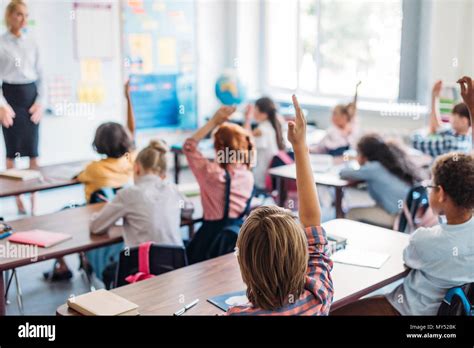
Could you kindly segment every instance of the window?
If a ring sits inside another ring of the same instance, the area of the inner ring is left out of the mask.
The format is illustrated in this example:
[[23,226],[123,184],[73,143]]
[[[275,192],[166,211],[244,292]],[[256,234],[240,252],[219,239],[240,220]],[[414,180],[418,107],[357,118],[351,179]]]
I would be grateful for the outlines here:
[[269,89],[292,90],[317,96],[337,97],[353,95],[355,85],[359,80],[363,81],[358,94],[368,99],[379,99],[390,100],[399,98],[401,52],[402,30],[402,0],[282,0],[264,0],[266,54],[263,63],[265,68],[266,84]]

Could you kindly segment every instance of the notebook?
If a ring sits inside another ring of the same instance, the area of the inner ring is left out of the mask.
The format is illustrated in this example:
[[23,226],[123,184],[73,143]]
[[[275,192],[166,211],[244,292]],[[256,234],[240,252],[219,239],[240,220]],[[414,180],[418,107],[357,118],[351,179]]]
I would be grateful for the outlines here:
[[132,316],[139,315],[138,309],[138,305],[135,304],[112,292],[102,289],[98,290],[68,299],[67,304],[69,307],[86,316]]
[[1,172],[0,171],[0,176],[3,177],[11,179],[25,181],[37,179],[41,179],[42,177],[41,173],[39,171],[35,170],[30,170],[26,169],[22,170],[14,169],[8,169],[8,170]]
[[381,268],[383,264],[387,261],[390,256],[389,254],[351,248],[340,250],[332,254],[331,258],[334,262],[353,265],[372,268]]
[[207,301],[226,312],[230,307],[238,305],[246,305],[249,301],[246,296],[246,292],[244,289],[243,291],[239,291],[225,294],[213,297],[208,299]]
[[17,232],[8,238],[8,241],[11,242],[23,244],[38,245],[36,246],[47,248],[58,244],[64,241],[72,238],[72,236],[67,234],[60,233],[41,230],[30,230],[32,231]]

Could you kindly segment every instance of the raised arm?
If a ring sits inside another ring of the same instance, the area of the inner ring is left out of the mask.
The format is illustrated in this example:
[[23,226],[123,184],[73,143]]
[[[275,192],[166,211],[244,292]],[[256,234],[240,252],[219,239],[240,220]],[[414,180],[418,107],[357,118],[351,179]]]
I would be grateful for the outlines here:
[[306,140],[306,120],[297,100],[296,96],[293,96],[293,102],[296,113],[295,121],[288,122],[288,139],[292,145],[295,156],[297,183],[297,190],[299,202],[299,215],[301,223],[304,227],[317,226],[321,225],[321,213],[319,201],[310,161],[308,148]]
[[235,112],[236,108],[228,106],[223,106],[218,109],[214,115],[205,125],[200,128],[193,134],[191,138],[198,142],[207,136],[212,130],[220,125],[225,122],[229,120],[230,116]]
[[461,95],[465,104],[466,104],[469,110],[471,119],[471,126],[472,134],[473,148],[474,146],[474,82],[471,77],[465,76],[457,81],[460,85],[461,89]]
[[439,97],[441,92],[442,86],[442,81],[440,80],[434,84],[432,91],[431,107],[430,122],[430,133],[433,134],[439,129],[441,125],[441,121],[439,111]]
[[349,113],[352,121],[354,121],[357,111],[358,92],[359,85],[360,86],[362,82],[363,81],[359,81],[356,85],[355,90],[355,92],[353,100],[348,106]]
[[128,80],[125,85],[124,90],[125,88],[125,95],[127,103],[127,127],[131,133],[132,139],[135,139],[136,124],[134,112],[130,94],[130,81]]

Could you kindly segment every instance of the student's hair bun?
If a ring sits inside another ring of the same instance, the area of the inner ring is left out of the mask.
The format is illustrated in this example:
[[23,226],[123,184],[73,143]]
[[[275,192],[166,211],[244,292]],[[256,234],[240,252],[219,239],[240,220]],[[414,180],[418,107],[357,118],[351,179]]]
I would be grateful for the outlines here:
[[167,153],[168,151],[168,147],[164,141],[163,140],[155,139],[153,140],[151,140],[149,144],[149,147],[161,153]]
[[149,145],[139,152],[136,160],[145,170],[149,170],[157,174],[162,174],[166,173],[167,167],[166,155],[168,148],[165,142],[161,140],[156,139],[150,141]]

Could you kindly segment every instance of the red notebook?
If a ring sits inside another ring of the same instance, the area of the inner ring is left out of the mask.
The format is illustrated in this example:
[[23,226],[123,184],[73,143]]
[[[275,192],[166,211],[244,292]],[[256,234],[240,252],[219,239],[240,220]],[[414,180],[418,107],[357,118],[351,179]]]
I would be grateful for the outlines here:
[[41,230],[32,230],[30,231],[20,232],[16,232],[11,235],[8,239],[9,242],[13,242],[17,243],[35,245],[46,248],[53,246],[73,237],[67,234],[52,232]]

